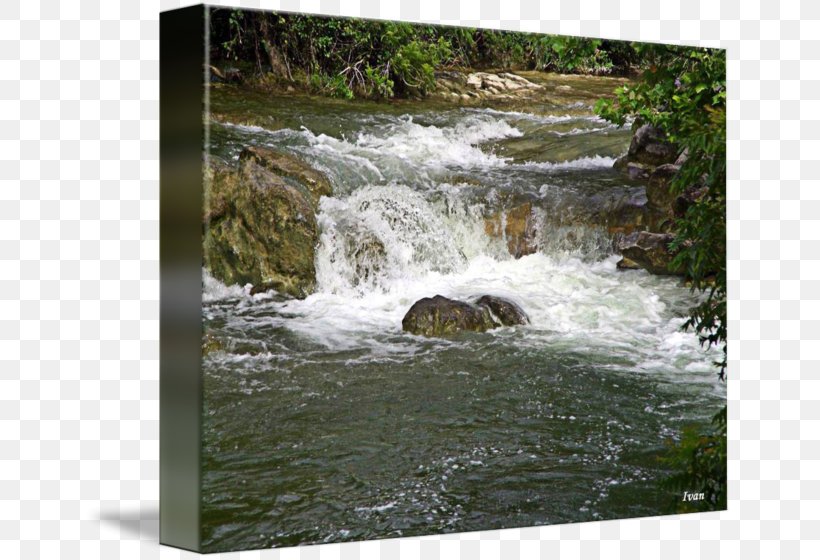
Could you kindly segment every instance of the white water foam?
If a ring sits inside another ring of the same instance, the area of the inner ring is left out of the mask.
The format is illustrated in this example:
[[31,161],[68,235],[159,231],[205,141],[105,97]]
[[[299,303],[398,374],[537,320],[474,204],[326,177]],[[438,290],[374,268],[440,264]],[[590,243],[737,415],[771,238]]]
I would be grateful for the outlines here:
[[[263,133],[271,137],[268,146],[275,146],[284,139],[293,144],[292,148],[313,159],[319,158],[318,166],[336,175],[344,167],[356,181],[366,184],[382,183],[394,180],[412,183],[429,182],[428,171],[441,171],[453,167],[465,169],[511,167],[525,167],[546,170],[607,168],[612,166],[615,159],[601,156],[589,156],[567,161],[512,164],[510,159],[482,150],[480,145],[486,142],[522,136],[522,132],[507,120],[521,118],[541,123],[558,123],[569,121],[606,122],[596,116],[544,116],[512,111],[502,111],[491,109],[474,109],[454,124],[424,125],[415,122],[412,116],[406,115],[389,123],[374,125],[372,133],[358,134],[351,138],[337,138],[323,134],[316,134],[306,128],[296,131],[288,129],[270,131],[260,127],[227,123],[222,126],[232,127],[244,132]],[[597,133],[612,126],[601,128],[576,128],[566,132],[554,131],[559,136]],[[350,191],[349,184],[338,184],[341,191]]]
[[553,134],[560,137],[575,136],[581,135],[594,134],[618,128],[616,125],[608,125],[610,126],[595,127],[577,128],[577,127],[565,132],[557,131],[553,131]]
[[396,122],[376,127],[373,133],[360,134],[353,140],[333,138],[324,134],[316,135],[306,129],[302,132],[310,145],[342,154],[363,157],[371,161],[383,162],[387,158],[400,161],[407,165],[426,167],[442,167],[455,164],[463,167],[504,165],[507,160],[481,150],[477,145],[483,142],[522,135],[520,131],[503,120],[474,114],[452,126],[421,125],[415,122],[411,116],[404,116]]
[[446,211],[429,201],[419,192],[402,185],[365,186],[344,198],[323,198],[318,219],[322,232],[316,259],[317,283],[320,291],[339,294],[358,294],[387,289],[390,283],[402,278],[420,278],[429,273],[449,273],[463,268],[469,256],[491,252],[492,240],[484,234],[483,219],[478,210],[453,203]]
[[490,108],[478,108],[465,110],[478,114],[484,114],[496,116],[506,119],[513,120],[524,120],[540,124],[555,124],[573,121],[586,121],[596,123],[607,123],[609,122],[596,115],[574,115],[566,114],[562,115],[540,114],[517,111],[507,111]]
[[237,285],[227,286],[216,279],[204,268],[202,271],[202,298],[204,303],[210,303],[227,300],[231,300],[243,298],[249,295],[250,286],[241,287]]
[[546,170],[573,169],[595,169],[602,168],[611,169],[616,159],[610,157],[600,156],[585,156],[577,159],[560,162],[528,162],[518,165],[522,167]]
[[[520,305],[530,317],[531,325],[494,330],[488,336],[509,336],[516,333],[516,342],[520,347],[553,345],[577,352],[599,352],[635,363],[635,371],[669,371],[669,356],[673,357],[675,369],[692,373],[711,373],[713,354],[701,352],[694,334],[678,332],[682,319],[674,316],[665,302],[680,297],[681,290],[672,279],[651,276],[642,271],[626,272],[615,270],[616,256],[593,264],[574,259],[560,259],[534,253],[520,259],[497,260],[487,256],[478,256],[468,261],[460,270],[449,273],[429,272],[423,275],[396,275],[382,288],[357,295],[350,291],[336,293],[320,291],[304,299],[268,304],[287,317],[281,325],[331,349],[370,348],[374,355],[413,355],[422,339],[401,333],[401,322],[408,309],[421,298],[439,295],[461,300],[471,300],[483,294],[491,294],[510,299]],[[439,339],[436,344],[449,345],[455,342]]]

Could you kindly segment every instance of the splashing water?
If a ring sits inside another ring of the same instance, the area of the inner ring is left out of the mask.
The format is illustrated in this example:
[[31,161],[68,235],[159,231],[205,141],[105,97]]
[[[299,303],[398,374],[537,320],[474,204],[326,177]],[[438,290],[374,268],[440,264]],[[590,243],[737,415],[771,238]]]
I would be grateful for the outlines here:
[[[639,200],[643,192],[611,170],[612,162],[628,146],[629,134],[611,128],[578,103],[546,113],[481,109],[430,110],[405,106],[408,114],[393,114],[381,106],[328,110],[320,101],[288,98],[271,116],[289,125],[277,130],[226,124],[213,127],[214,155],[230,161],[247,144],[272,146],[298,155],[331,177],[335,196],[321,199],[318,216],[320,239],[316,254],[317,292],[300,301],[273,293],[252,295],[247,287],[226,287],[204,273],[203,295],[206,329],[226,344],[205,356],[203,540],[215,550],[519,526],[662,513],[668,498],[656,485],[666,472],[655,458],[686,422],[705,420],[726,395],[711,366],[713,356],[699,348],[696,337],[678,330],[694,299],[678,280],[616,269],[610,233],[595,221],[624,201]],[[403,333],[400,320],[416,300],[438,294],[467,301],[487,293],[512,299],[528,313],[531,324],[444,339],[428,339]],[[524,230],[520,208],[528,209],[534,252],[515,259],[507,249],[512,236]]]

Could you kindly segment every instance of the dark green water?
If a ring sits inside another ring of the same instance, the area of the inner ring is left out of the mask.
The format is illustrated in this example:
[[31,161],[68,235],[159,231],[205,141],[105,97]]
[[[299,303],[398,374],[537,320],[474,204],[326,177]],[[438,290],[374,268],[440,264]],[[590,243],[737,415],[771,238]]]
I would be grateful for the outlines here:
[[[643,197],[643,187],[628,183],[610,169],[612,159],[625,150],[630,136],[593,118],[590,106],[612,83],[605,80],[573,81],[573,94],[545,96],[543,104],[487,110],[432,103],[356,104],[303,97],[264,97],[226,88],[212,92],[210,109],[227,123],[211,127],[212,155],[230,161],[248,144],[270,145],[299,155],[332,177],[335,197],[322,200],[319,218],[323,236],[316,256],[318,292],[301,302],[205,280],[205,326],[225,347],[204,357],[203,544],[210,551],[255,548],[653,515],[669,512],[676,498],[658,487],[666,472],[658,459],[685,424],[706,422],[725,401],[725,390],[693,336],[677,330],[693,299],[677,280],[617,270],[606,232],[588,221],[616,201]],[[486,293],[512,298],[530,315],[531,325],[442,340],[413,337],[401,331],[401,318],[416,299],[437,294],[464,299]],[[519,199],[532,201],[539,214],[538,253],[515,260],[507,254],[503,240],[486,235],[483,218]],[[375,237],[387,248],[383,255],[358,251]]]

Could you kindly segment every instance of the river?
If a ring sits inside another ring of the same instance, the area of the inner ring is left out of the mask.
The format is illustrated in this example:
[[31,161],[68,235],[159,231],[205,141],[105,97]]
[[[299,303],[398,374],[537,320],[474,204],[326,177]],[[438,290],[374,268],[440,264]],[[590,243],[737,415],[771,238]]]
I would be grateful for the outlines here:
[[[211,91],[211,110],[222,122],[210,126],[211,157],[231,161],[247,145],[271,146],[297,155],[331,177],[335,194],[320,201],[316,292],[301,301],[222,284],[205,274],[203,315],[206,329],[225,343],[223,349],[204,356],[202,535],[205,550],[217,551],[668,514],[676,497],[658,486],[668,473],[660,459],[685,425],[705,423],[725,402],[725,387],[693,334],[679,331],[694,297],[679,279],[617,269],[609,232],[588,219],[616,201],[641,199],[644,190],[610,169],[614,159],[626,149],[631,135],[594,117],[592,104],[613,82],[592,79],[572,82],[575,93],[524,106],[480,108],[433,102],[355,103],[303,96],[265,96],[227,87]],[[531,324],[433,340],[401,332],[401,318],[416,300],[438,294],[464,301],[484,293],[506,297],[521,305]],[[537,252],[514,259],[502,235],[489,235],[484,220],[524,201],[535,207]]]

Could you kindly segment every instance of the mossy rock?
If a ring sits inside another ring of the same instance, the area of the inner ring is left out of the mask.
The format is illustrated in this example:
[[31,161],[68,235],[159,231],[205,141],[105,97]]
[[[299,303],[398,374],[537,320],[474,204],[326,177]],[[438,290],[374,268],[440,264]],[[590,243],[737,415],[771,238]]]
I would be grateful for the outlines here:
[[415,334],[431,337],[440,337],[454,334],[464,331],[482,332],[499,326],[494,320],[488,307],[450,299],[437,294],[434,298],[424,298],[416,302],[410,309],[402,320],[402,330]]
[[209,168],[206,173],[206,198],[203,216],[204,238],[204,264],[214,277],[228,285],[252,284],[256,289],[274,289],[281,293],[296,297],[304,297],[312,292],[315,286],[314,256],[319,237],[314,205],[304,190],[259,164],[252,158],[244,158],[236,169]]
[[278,176],[292,179],[298,187],[304,187],[312,200],[313,204],[318,204],[319,199],[323,196],[330,196],[332,192],[332,187],[330,182],[324,174],[316,170],[295,156],[268,148],[260,147],[247,147],[239,155],[240,162],[250,161],[270,171]]
[[655,167],[668,163],[674,163],[678,157],[679,151],[676,145],[668,141],[664,132],[659,128],[649,125],[643,125],[636,130],[631,141],[627,155],[627,159],[631,162],[642,164],[646,166]]
[[530,323],[529,318],[520,306],[508,300],[500,297],[489,295],[485,295],[476,300],[476,305],[486,307],[490,310],[493,316],[501,325],[506,326],[522,325]]
[[415,334],[431,337],[441,337],[455,334],[464,331],[481,332],[502,326],[510,326],[528,324],[529,319],[525,312],[516,304],[506,299],[489,295],[482,296],[474,303],[470,303],[451,299],[438,295],[432,298],[424,298],[418,301],[412,306],[403,319],[402,324],[403,330]]
[[620,270],[635,270],[643,268],[632,260],[625,257],[622,257],[616,264],[616,268]]
[[682,268],[674,268],[670,265],[676,255],[668,248],[675,235],[667,233],[636,232],[621,239],[618,249],[624,258],[624,264],[619,268],[642,268],[655,275],[683,275],[684,271]]

